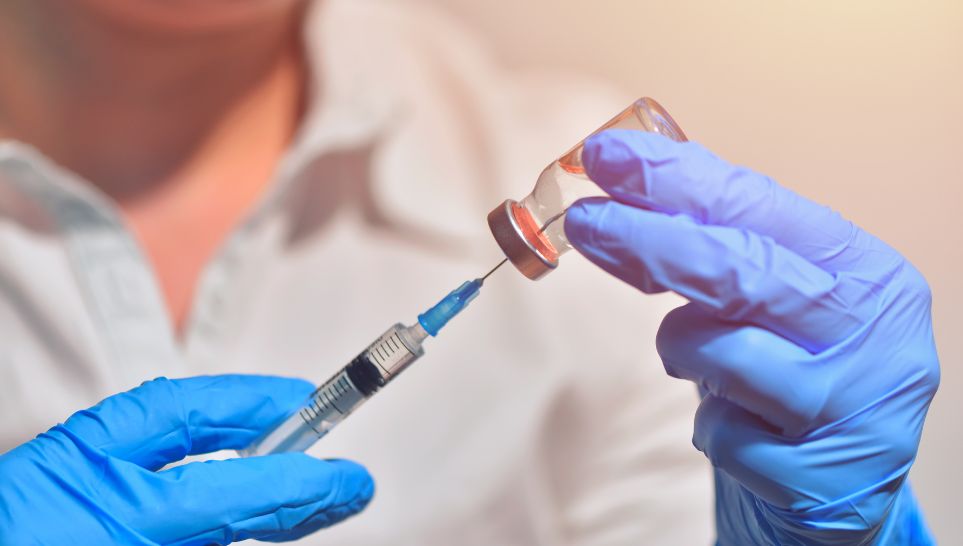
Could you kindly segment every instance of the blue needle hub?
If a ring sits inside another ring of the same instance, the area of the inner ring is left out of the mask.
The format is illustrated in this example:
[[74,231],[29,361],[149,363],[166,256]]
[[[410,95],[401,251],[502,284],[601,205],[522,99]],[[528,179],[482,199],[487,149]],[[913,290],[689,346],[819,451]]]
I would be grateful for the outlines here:
[[458,314],[478,295],[483,283],[482,278],[464,282],[464,283],[444,297],[440,302],[418,316],[418,321],[428,334],[434,336],[454,317]]

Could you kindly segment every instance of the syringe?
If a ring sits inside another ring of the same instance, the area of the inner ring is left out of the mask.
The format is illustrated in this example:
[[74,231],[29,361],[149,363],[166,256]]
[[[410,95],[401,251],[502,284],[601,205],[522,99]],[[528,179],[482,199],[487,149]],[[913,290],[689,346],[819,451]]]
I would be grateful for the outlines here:
[[433,336],[477,296],[486,278],[503,264],[503,260],[484,276],[464,283],[446,296],[437,304],[418,316],[417,322],[409,327],[399,323],[392,326],[358,355],[311,394],[302,408],[246,448],[237,452],[243,457],[306,450],[421,356],[424,354],[423,343],[428,336]]

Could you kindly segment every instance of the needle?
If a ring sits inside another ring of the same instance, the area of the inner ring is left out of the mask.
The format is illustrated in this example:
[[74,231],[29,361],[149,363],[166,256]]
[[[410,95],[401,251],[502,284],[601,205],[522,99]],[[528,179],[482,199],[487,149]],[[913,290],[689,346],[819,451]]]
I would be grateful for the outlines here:
[[569,207],[566,207],[564,210],[549,218],[539,230],[538,234],[544,233],[547,228],[554,222],[565,215]]
[[505,263],[507,262],[508,258],[502,260],[483,276],[478,279],[480,283],[482,283]]

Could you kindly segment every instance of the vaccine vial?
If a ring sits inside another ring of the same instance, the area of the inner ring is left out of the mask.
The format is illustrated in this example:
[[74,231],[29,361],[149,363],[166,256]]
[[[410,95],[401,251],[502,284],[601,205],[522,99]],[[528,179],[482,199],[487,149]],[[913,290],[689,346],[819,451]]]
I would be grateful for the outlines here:
[[[564,215],[570,205],[580,199],[593,196],[605,196],[604,192],[587,177],[582,162],[583,139],[567,152],[547,166],[539,176],[531,193],[519,201],[508,199],[491,211],[488,216],[488,224],[496,241],[508,259],[522,274],[533,280],[539,279],[557,267],[559,256],[571,248],[564,232]],[[633,103],[590,135],[612,128],[638,130],[661,134],[676,141],[686,141],[686,136],[664,108],[651,98],[643,97]]]

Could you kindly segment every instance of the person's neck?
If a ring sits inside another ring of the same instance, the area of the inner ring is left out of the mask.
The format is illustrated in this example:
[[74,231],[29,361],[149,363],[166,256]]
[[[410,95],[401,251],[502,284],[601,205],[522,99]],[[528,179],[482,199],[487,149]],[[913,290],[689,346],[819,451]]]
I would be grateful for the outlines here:
[[294,133],[299,118],[304,85],[300,54],[300,7],[256,24],[209,33],[183,32],[176,36],[161,32],[151,33],[71,7],[72,2],[58,2],[55,9],[47,2],[15,2],[0,8],[0,137],[17,139],[35,146],[57,162],[86,178],[123,204],[137,201],[155,191],[169,191],[170,186],[226,177],[210,175],[213,166],[223,166],[238,158],[275,160]]

